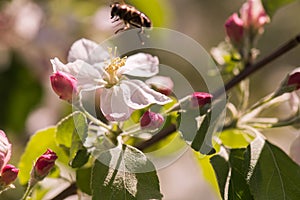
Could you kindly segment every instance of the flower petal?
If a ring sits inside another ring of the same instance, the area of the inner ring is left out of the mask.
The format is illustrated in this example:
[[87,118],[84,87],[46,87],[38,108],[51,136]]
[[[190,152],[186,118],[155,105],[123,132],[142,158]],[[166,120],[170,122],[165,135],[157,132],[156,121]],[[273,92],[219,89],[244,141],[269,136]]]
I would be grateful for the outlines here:
[[90,40],[85,39],[81,39],[73,43],[73,44],[70,49],[68,57],[68,62],[73,62],[77,60],[82,60],[90,64],[94,64],[96,63],[103,62],[109,59],[110,56],[107,50],[103,49],[101,46],[94,42]]
[[142,53],[138,53],[128,57],[124,66],[119,69],[118,73],[121,74],[125,74],[133,76],[142,77],[150,77],[156,75],[159,71],[158,64],[159,66],[159,61],[157,57],[149,54]]
[[109,89],[103,88],[102,92],[100,96],[100,106],[103,113],[107,120],[112,121],[124,121],[129,118],[131,114],[133,111],[125,102],[123,97],[123,93],[120,87],[119,86],[115,86]]
[[66,64],[66,65],[61,62],[58,58],[55,58],[50,60],[53,66],[53,70],[54,72],[61,71],[71,75],[75,77],[77,80],[78,87],[80,87],[83,89],[87,90],[91,90],[95,89],[97,84],[99,86],[96,87],[102,87],[94,80],[99,79],[101,79],[101,73],[93,66],[81,60],[77,60],[74,62]]
[[139,80],[122,80],[120,85],[126,105],[133,109],[141,109],[146,107],[150,105],[151,104],[158,104],[163,105],[168,103],[172,101],[170,98],[152,89],[147,85],[143,82]]

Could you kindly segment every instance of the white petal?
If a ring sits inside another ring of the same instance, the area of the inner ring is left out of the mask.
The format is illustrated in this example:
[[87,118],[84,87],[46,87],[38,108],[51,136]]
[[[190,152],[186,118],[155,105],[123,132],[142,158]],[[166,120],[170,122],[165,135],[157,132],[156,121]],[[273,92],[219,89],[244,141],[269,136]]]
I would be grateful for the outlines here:
[[160,93],[155,91],[143,82],[139,80],[122,80],[120,86],[122,90],[123,96],[125,101],[127,105],[133,109],[141,109],[146,107],[150,105],[151,104],[156,104],[163,105],[172,101],[170,98]]
[[73,43],[73,44],[70,49],[68,57],[68,62],[73,62],[77,60],[82,60],[90,64],[94,64],[96,63],[103,62],[109,59],[110,56],[106,49],[102,48],[101,46],[94,42],[90,40],[85,39],[81,39]]
[[159,61],[157,57],[149,54],[142,53],[138,53],[128,57],[124,66],[119,69],[118,73],[123,74],[132,75],[130,76],[146,77],[150,77],[156,75],[159,71],[158,64],[159,66]]
[[82,88],[87,90],[90,89],[95,89],[96,86],[101,88],[101,85],[97,86],[97,81],[96,83],[95,79],[101,79],[101,73],[91,65],[81,60],[77,60],[74,62],[69,63],[65,65],[57,58],[55,58],[50,60],[52,64],[54,72],[59,71],[61,71],[70,74],[76,78],[78,82],[78,86]]
[[122,91],[120,87],[119,86],[115,86],[109,89],[104,88],[100,96],[100,106],[103,113],[106,118],[110,121],[124,121],[129,118],[133,111],[134,110],[127,106],[124,100]]
[[173,90],[174,84],[171,78],[170,77],[162,76],[155,76],[145,81],[145,83],[151,86],[151,85],[155,86],[159,88],[166,88],[172,90]]

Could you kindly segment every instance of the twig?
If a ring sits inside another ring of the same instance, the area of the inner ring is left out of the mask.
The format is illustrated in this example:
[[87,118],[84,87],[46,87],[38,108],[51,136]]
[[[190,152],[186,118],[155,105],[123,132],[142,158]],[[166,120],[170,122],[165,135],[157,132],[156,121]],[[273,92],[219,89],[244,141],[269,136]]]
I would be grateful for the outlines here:
[[260,69],[267,64],[276,59],[282,55],[286,53],[297,46],[300,42],[300,34],[298,34],[298,35],[289,41],[267,56],[259,61],[247,67],[241,72],[227,83],[226,82],[225,89],[225,90],[223,88],[218,90],[213,94],[214,98],[216,98],[220,96],[224,91],[227,91],[229,90],[236,85],[241,81],[259,69]]
[[161,131],[156,134],[150,139],[135,146],[137,148],[141,150],[147,149],[145,148],[152,146],[150,145],[154,144],[162,139],[167,137],[167,136],[171,134],[177,130],[176,125],[172,124],[167,127],[162,129]]
[[75,183],[72,183],[69,187],[64,190],[56,196],[53,198],[51,199],[54,200],[63,200],[67,197],[68,197],[77,193],[77,187]]

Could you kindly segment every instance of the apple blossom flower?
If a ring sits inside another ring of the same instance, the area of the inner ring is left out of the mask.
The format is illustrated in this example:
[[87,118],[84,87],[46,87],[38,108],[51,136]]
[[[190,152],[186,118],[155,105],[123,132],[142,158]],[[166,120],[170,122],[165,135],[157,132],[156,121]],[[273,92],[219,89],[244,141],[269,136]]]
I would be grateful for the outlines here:
[[174,85],[173,80],[172,82],[171,78],[164,76],[155,76],[145,81],[145,83],[149,85],[153,89],[163,94],[168,96],[172,93]]
[[240,10],[241,18],[242,19],[244,23],[244,27],[251,31],[250,34],[254,34],[259,33],[261,34],[264,30],[263,26],[270,21],[270,19],[268,15],[266,13],[263,7],[261,0],[248,0],[247,2],[243,4]]
[[156,104],[163,105],[172,101],[170,98],[152,89],[142,81],[134,79],[132,81],[125,76],[128,75],[138,77],[152,77],[158,73],[158,67],[159,63],[158,58],[149,54],[142,53],[138,53],[128,57],[120,58],[105,50],[100,46],[90,40],[82,39],[75,42],[70,49],[68,57],[68,63],[64,64],[57,58],[52,59],[51,62],[53,66],[54,73],[58,71],[73,75],[77,80],[77,87],[79,92],[84,91],[90,91],[102,88],[100,96],[100,107],[102,112],[107,119],[111,121],[123,121],[129,118],[132,112],[135,110],[144,108],[152,104]]
[[164,120],[163,116],[161,114],[149,111],[146,111],[142,116],[140,120],[140,124],[142,129],[155,129],[159,128],[163,124]]
[[47,149],[47,151],[42,155],[38,158],[31,172],[31,176],[33,180],[38,181],[42,180],[43,179],[49,174],[50,170],[54,167],[56,159],[58,158],[55,152],[54,153],[51,149]]
[[16,179],[18,175],[19,169],[18,170],[15,166],[8,164],[6,165],[5,165],[1,171],[0,181],[0,185],[1,187],[5,187],[11,184]]
[[211,101],[213,97],[211,94],[204,92],[194,92],[191,96],[190,100],[190,104],[192,108],[201,107],[205,105],[206,104],[211,103]]
[[62,99],[70,102],[72,99],[73,95],[77,95],[78,91],[77,90],[77,82],[76,78],[69,74],[63,72],[57,71],[52,75],[50,76],[51,84],[52,87],[56,94]]
[[226,33],[232,44],[236,46],[240,46],[243,42],[244,34],[244,28],[243,26],[244,24],[242,19],[240,19],[237,13],[235,13],[229,17],[225,23],[225,27]]

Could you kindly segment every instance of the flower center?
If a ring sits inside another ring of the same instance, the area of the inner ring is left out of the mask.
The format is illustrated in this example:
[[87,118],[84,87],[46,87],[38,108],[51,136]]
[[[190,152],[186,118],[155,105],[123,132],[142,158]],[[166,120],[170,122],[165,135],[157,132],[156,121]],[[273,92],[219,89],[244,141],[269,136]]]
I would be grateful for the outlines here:
[[119,58],[121,57],[116,57],[116,48],[113,56],[110,49],[111,58],[110,60],[110,64],[105,68],[105,72],[106,70],[108,76],[107,79],[108,84],[105,86],[109,88],[118,83],[120,78],[121,74],[118,74],[117,72],[121,67],[125,65],[127,57]]

